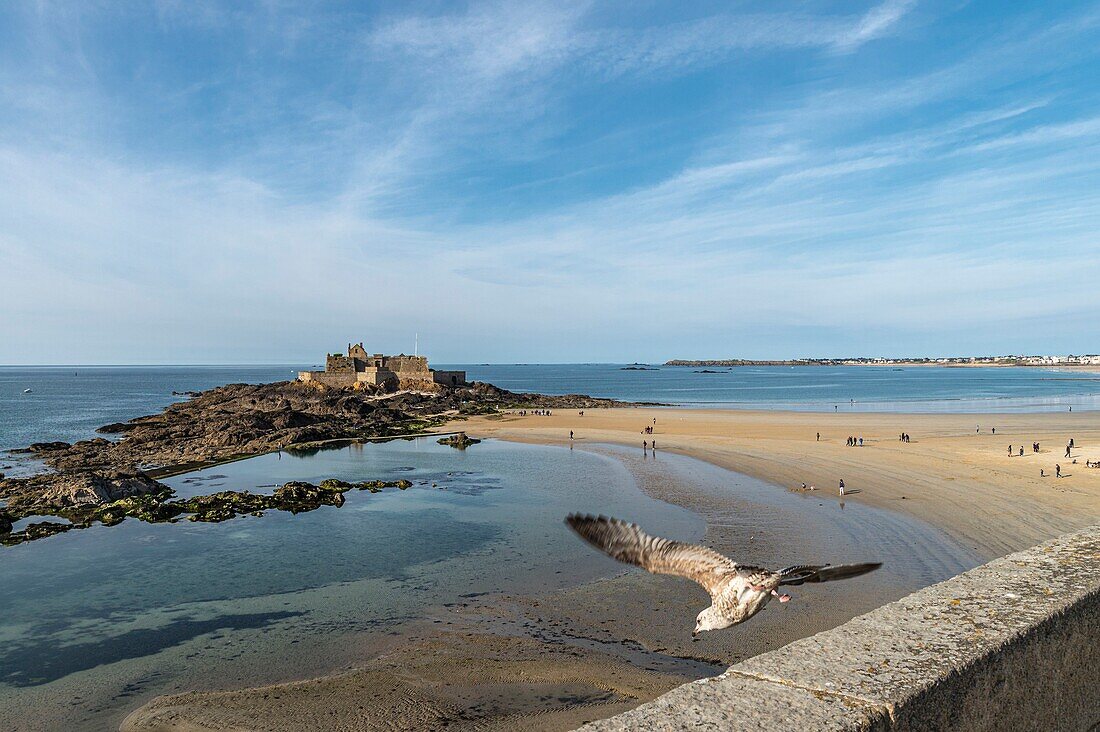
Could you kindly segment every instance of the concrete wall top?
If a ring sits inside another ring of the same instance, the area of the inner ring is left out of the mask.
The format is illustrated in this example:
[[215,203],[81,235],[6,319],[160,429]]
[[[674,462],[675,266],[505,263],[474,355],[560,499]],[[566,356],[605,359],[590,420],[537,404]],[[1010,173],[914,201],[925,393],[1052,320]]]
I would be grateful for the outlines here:
[[627,713],[584,726],[588,732],[620,730],[755,730],[779,727],[801,730],[1090,730],[1100,723],[1100,529],[1097,525],[989,563],[856,618],[843,625],[739,663],[717,677],[687,684]]

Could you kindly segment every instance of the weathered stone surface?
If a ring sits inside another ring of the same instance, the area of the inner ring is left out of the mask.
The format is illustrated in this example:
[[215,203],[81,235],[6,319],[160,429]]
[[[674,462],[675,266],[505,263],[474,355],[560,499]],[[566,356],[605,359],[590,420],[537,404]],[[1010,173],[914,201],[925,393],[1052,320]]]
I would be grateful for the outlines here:
[[3,483],[17,483],[34,489],[10,495],[9,506],[15,513],[53,512],[60,509],[98,505],[128,497],[164,491],[166,486],[140,472],[125,472],[115,471],[103,473],[88,471],[80,471],[61,475],[50,474],[23,480],[9,479]]
[[680,688],[630,713],[598,724],[592,729],[684,728],[685,704],[700,705],[698,719],[728,719],[724,730],[760,729],[763,724],[744,709],[795,693],[804,699],[839,698],[864,711],[860,719],[840,720],[823,711],[798,720],[803,730],[856,730],[880,727],[891,730],[965,730],[970,731],[1092,729],[1100,719],[1100,527],[1092,527],[995,561],[908,596],[835,628],[735,665],[715,687],[719,689],[732,678],[754,682],[752,699],[720,694],[685,697]]
[[865,730],[869,732],[888,729],[885,711],[833,694],[809,694],[802,690],[735,675],[726,675],[683,685],[647,704],[615,717],[586,725],[582,729],[588,732],[617,732],[623,730],[653,730],[657,731],[692,730],[723,732],[730,730]]

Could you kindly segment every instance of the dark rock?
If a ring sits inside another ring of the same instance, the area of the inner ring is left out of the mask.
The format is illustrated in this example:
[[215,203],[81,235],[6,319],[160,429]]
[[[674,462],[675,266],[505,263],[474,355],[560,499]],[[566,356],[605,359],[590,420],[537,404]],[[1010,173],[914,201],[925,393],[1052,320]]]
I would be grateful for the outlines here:
[[280,382],[268,384],[232,384],[193,394],[189,400],[173,404],[160,413],[102,427],[100,432],[123,435],[117,442],[102,437],[73,443],[43,441],[21,451],[38,455],[56,473],[27,479],[0,479],[0,496],[13,504],[41,507],[47,513],[101,505],[161,488],[150,478],[115,478],[110,475],[140,476],[143,470],[155,471],[206,464],[283,449],[318,449],[337,440],[349,441],[423,433],[452,418],[456,412],[461,415],[493,413],[503,408],[559,409],[624,406],[628,404],[580,395],[553,396],[513,393],[483,382],[442,388],[432,393],[405,393],[386,396],[383,389],[328,388],[296,382]]
[[61,441],[54,441],[50,442],[42,442],[32,443],[28,448],[31,453],[38,453],[65,450],[71,447],[70,443],[68,443]]
[[439,439],[437,442],[442,445],[448,445],[457,449],[464,450],[469,446],[480,443],[481,439],[469,438],[465,432],[460,432],[451,436]]
[[9,491],[9,508],[18,508],[21,513],[53,513],[65,508],[93,507],[128,497],[153,493],[167,495],[171,492],[168,487],[140,472],[118,472],[104,473],[87,471],[64,474],[44,474],[25,479],[10,479],[0,483],[4,487],[13,484],[26,489],[13,495]]
[[70,524],[64,524],[52,522],[38,522],[29,524],[22,532],[8,533],[0,533],[0,545],[11,546],[27,541],[43,538],[68,531],[75,527]]

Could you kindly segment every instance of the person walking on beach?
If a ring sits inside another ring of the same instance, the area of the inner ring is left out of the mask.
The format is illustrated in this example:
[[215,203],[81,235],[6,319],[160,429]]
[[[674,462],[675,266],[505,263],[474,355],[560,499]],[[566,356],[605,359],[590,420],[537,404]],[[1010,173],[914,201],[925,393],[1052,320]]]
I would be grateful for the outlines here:
[[1065,457],[1070,459],[1071,455],[1071,446],[1067,445],[1065,452]]
[[643,440],[643,452],[646,452],[648,449],[648,442],[647,440]]
[[821,437],[820,432],[817,432],[816,435],[816,439],[819,443]]
[[1019,451],[1019,456],[1023,456],[1024,454],[1024,450],[1023,446],[1020,446]]
[[996,428],[994,426],[991,431],[994,436],[996,432]]
[[843,479],[840,479],[839,484],[839,494],[842,498],[845,494],[845,484]]
[[1060,464],[1056,464],[1056,478],[1060,478],[1062,477]]
[[570,430],[569,435],[569,439],[572,441],[574,438],[574,431],[572,430]]
[[1010,458],[1013,454],[1013,448],[1011,444],[1008,447],[1008,455]]
[[1040,476],[1041,478],[1045,477],[1045,470],[1041,468],[1040,472]]
[[862,447],[863,445],[863,438],[861,437],[859,437],[859,446]]

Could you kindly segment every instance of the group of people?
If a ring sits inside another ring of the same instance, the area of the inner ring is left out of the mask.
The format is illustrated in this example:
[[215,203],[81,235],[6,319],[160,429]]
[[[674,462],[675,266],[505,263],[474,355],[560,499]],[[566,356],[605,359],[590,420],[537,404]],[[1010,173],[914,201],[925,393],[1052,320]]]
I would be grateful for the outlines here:
[[[551,410],[545,409],[541,410],[531,410],[530,414],[537,416],[552,416]],[[519,416],[527,416],[529,410],[522,410],[519,412]],[[583,415],[583,411],[581,414]]]
[[[1064,457],[1072,459],[1073,464],[1077,464],[1077,459],[1072,457],[1072,451],[1075,447],[1074,439],[1070,438],[1065,449]],[[1008,447],[1008,453],[1009,457],[1016,456],[1022,457],[1026,451],[1023,445],[1019,446],[1018,452],[1014,450],[1014,446],[1010,444]],[[1096,461],[1086,460],[1086,467],[1090,468],[1095,467],[1100,468],[1100,461]],[[1063,477],[1060,464],[1056,464],[1054,475],[1057,479]],[[1032,453],[1040,453],[1040,442],[1032,442]],[[1046,473],[1045,468],[1040,468],[1040,477],[1046,477]]]
[[860,437],[849,436],[847,439],[847,446],[856,446],[863,447],[863,439],[860,435]]
[[899,441],[901,441],[905,443],[909,443],[910,441],[910,436],[906,433],[902,432],[899,436]]

